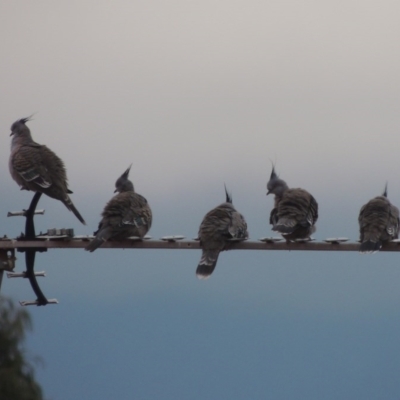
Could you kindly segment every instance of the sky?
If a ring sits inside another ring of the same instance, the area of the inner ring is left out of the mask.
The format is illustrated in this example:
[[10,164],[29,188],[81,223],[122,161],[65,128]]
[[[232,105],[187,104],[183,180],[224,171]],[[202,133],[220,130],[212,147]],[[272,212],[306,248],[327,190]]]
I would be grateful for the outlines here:
[[[174,234],[194,238],[204,214],[224,200],[224,182],[232,193],[234,206],[246,217],[251,240],[273,235],[267,222],[274,199],[265,196],[272,161],[290,187],[303,187],[312,193],[320,205],[315,240],[338,236],[358,240],[357,214],[362,205],[382,192],[387,181],[390,201],[400,206],[400,182],[397,171],[400,87],[399,5],[398,1],[238,1],[103,1],[85,0],[64,2],[18,0],[0,3],[0,53],[3,59],[0,76],[0,123],[4,140],[0,150],[0,182],[3,188],[0,218],[0,234],[15,237],[23,230],[24,220],[6,217],[7,212],[27,208],[33,194],[20,190],[8,173],[10,125],[16,120],[34,114],[29,124],[34,140],[48,146],[65,161],[74,203],[87,222],[85,227],[59,202],[43,196],[38,206],[47,211],[36,219],[36,231],[52,228],[74,228],[76,234],[91,234],[96,228],[103,207],[113,194],[115,180],[132,163],[131,175],[136,191],[147,198],[155,216],[150,234],[154,238]],[[52,250],[37,255],[36,270],[46,270],[48,276],[40,281],[44,294],[61,302],[56,306],[30,308],[35,329],[28,339],[30,354],[41,356],[45,365],[36,370],[47,399],[229,399],[395,399],[400,397],[400,365],[399,258],[397,254],[360,255],[356,253],[312,252],[234,251],[221,254],[217,268],[209,281],[196,280],[195,270],[200,257],[199,250],[99,250],[92,254],[79,250]],[[27,281],[3,279],[1,293],[17,300],[35,299]],[[23,254],[18,255],[16,271],[24,270]]]

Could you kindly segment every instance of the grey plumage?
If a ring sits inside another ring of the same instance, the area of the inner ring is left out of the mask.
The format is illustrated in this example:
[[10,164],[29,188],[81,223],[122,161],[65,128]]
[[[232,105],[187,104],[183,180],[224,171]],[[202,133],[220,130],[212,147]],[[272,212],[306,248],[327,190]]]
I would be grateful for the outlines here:
[[364,253],[375,253],[381,249],[383,242],[385,242],[398,238],[399,226],[399,211],[397,207],[391,204],[387,197],[387,184],[383,194],[372,199],[362,207],[358,218],[360,231],[360,239],[361,243],[359,252]]
[[278,177],[273,166],[269,182],[267,184],[267,195],[271,193],[275,195],[274,206],[271,212],[269,221],[272,226],[272,230],[281,233],[287,242],[299,239],[309,238],[312,233],[316,230],[315,224],[318,218],[318,204],[312,195],[305,190],[300,188],[290,189],[286,183]]
[[197,268],[196,273],[197,277],[201,279],[206,279],[211,275],[215,268],[218,258],[220,252],[227,249],[231,243],[228,239],[239,238],[248,238],[247,224],[243,216],[236,210],[232,204],[232,199],[225,187],[226,201],[210,211],[206,214],[201,223],[198,234],[200,241],[200,245],[202,249],[202,256]]
[[9,160],[9,169],[12,177],[23,190],[29,190],[43,193],[52,198],[59,200],[85,225],[84,220],[72,202],[68,194],[73,193],[68,188],[66,170],[63,161],[52,151],[44,145],[41,145],[33,141],[30,131],[26,124],[30,117],[18,120],[12,124],[10,137],[12,135],[11,150],[11,154]]
[[121,240],[131,236],[144,237],[151,227],[152,221],[152,212],[146,199],[139,194],[135,193],[133,184],[128,178],[131,166],[117,179],[115,185],[117,194],[107,203],[102,213],[102,219],[99,224],[98,231],[95,233],[96,237],[84,250],[92,252],[109,239],[117,240]]

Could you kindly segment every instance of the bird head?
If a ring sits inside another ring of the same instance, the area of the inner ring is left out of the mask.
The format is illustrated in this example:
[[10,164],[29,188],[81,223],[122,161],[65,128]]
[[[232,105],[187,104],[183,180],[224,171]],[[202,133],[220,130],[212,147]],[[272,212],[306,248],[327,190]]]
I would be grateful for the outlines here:
[[11,131],[10,136],[17,136],[23,134],[30,134],[30,130],[29,129],[26,125],[26,121],[27,122],[31,120],[33,115],[30,116],[25,118],[23,118],[14,122],[11,127]]
[[276,174],[274,165],[272,165],[272,171],[270,177],[270,179],[267,184],[267,196],[271,193],[278,197],[282,196],[283,192],[288,189],[286,182],[281,179],[278,178],[280,177]]
[[128,179],[129,174],[132,164],[128,167],[128,168],[117,180],[115,184],[116,189],[115,189],[114,193],[119,192],[119,193],[129,191],[134,191],[134,187],[132,182]]

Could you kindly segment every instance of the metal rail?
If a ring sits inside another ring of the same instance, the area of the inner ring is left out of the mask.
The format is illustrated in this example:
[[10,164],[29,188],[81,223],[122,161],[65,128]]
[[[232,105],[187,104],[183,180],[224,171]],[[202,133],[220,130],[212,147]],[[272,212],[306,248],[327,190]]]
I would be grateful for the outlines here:
[[[355,242],[340,243],[336,242],[317,242],[313,241],[305,242],[291,242],[293,243],[279,242],[249,241],[232,242],[228,250],[281,250],[292,251],[358,251],[361,243]],[[82,236],[69,238],[67,237],[52,237],[42,238],[38,235],[35,240],[0,239],[0,249],[16,249],[19,251],[29,249],[40,249],[42,251],[45,249],[82,249],[86,247],[91,237],[82,238]],[[198,241],[194,240],[143,240],[128,239],[121,241],[106,241],[97,251],[104,249],[165,249],[196,250],[200,249],[200,245]],[[400,242],[390,242],[382,246],[381,252],[400,252]]]

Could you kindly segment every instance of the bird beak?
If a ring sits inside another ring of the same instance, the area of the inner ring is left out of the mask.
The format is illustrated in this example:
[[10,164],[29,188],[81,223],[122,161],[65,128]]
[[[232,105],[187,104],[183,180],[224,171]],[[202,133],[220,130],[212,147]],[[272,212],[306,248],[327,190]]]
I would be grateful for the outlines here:
[[15,132],[11,132],[9,136],[11,137],[14,133]]
[[267,191],[266,195],[269,195],[270,193],[270,191]]
[[115,194],[117,191],[117,189],[115,189],[114,192]]

